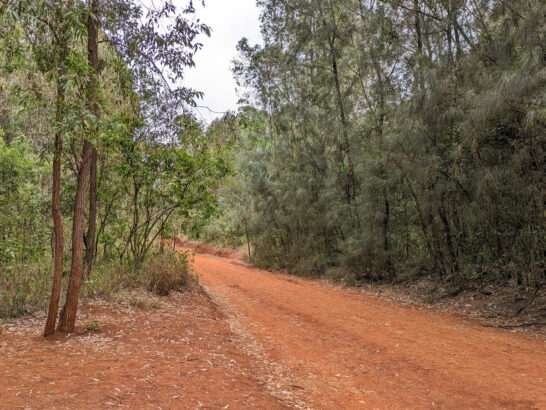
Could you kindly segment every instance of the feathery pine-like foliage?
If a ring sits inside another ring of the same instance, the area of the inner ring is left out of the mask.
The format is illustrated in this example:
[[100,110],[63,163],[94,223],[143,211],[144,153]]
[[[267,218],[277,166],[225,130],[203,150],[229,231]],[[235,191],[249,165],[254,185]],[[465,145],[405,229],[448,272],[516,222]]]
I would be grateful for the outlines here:
[[543,1],[389,0],[261,0],[264,46],[252,46],[243,38],[233,72],[252,107],[238,116],[241,123],[232,159],[237,172],[218,193],[223,214],[206,230],[210,237],[229,236],[243,242],[245,227],[252,246],[252,261],[260,265],[286,269],[303,275],[329,275],[353,282],[419,276],[439,277],[464,286],[474,281],[492,280],[532,289],[545,283],[545,220],[544,175],[546,135],[546,44]]

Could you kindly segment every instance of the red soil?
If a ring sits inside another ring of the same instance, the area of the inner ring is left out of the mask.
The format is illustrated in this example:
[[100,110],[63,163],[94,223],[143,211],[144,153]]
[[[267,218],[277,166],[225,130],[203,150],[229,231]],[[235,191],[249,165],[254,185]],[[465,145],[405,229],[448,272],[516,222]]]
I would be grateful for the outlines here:
[[209,255],[195,255],[195,266],[201,281],[211,293],[219,295],[227,309],[238,311],[255,339],[261,342],[267,355],[278,363],[285,374],[291,378],[293,386],[299,386],[305,400],[314,407],[331,408],[546,408],[546,343],[544,339],[485,327],[471,320],[419,306],[401,306],[382,299],[335,288],[315,282],[263,271]]
[[[268,380],[261,380],[256,375],[271,373],[271,369],[254,359],[246,352],[244,339],[231,331],[225,315],[203,294],[176,294],[162,301],[160,309],[147,311],[117,304],[95,301],[83,307],[79,313],[77,333],[69,337],[59,335],[45,339],[40,334],[46,318],[27,319],[4,325],[0,338],[0,408],[93,409],[115,407],[148,408],[260,408],[281,408],[284,402],[291,404],[290,398],[286,396],[275,397],[276,391],[268,385]],[[96,320],[101,326],[99,331],[85,331],[85,325]]]
[[[273,409],[282,407],[315,408],[546,408],[546,343],[543,338],[486,328],[471,320],[419,306],[403,306],[375,297],[339,289],[323,284],[259,270],[245,265],[239,261],[198,254],[195,258],[195,267],[208,294],[177,294],[161,300],[159,310],[136,309],[120,303],[95,301],[80,309],[77,334],[43,339],[40,334],[45,318],[19,320],[4,325],[0,334],[0,408],[65,408],[90,409],[110,407],[157,408]],[[94,321],[101,323],[100,331],[85,331],[85,325]]]

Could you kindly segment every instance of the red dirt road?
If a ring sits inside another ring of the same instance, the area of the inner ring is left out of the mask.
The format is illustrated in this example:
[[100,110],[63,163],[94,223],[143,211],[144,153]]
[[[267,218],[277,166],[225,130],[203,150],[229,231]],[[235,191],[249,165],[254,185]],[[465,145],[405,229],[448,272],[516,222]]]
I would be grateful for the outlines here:
[[[280,393],[266,380],[261,380],[256,376],[272,373],[260,360],[253,360],[246,348],[246,341],[230,330],[226,318],[206,295],[183,293],[156,300],[159,306],[150,310],[135,308],[122,303],[92,301],[81,308],[78,317],[76,333],[69,336],[57,335],[44,339],[41,335],[45,321],[44,315],[34,319],[24,318],[12,321],[0,328],[0,409],[97,409],[120,408],[147,409],[277,409],[292,405],[289,395]],[[85,331],[85,325],[94,321],[100,322],[100,331]]]
[[488,408],[546,408],[546,344],[544,339],[484,327],[470,320],[418,306],[402,306],[377,298],[339,289],[318,283],[247,267],[239,262],[208,255],[196,254],[195,266],[202,283],[227,314],[232,314],[261,346],[265,356],[279,368],[281,388],[295,393],[305,405],[315,408]]
[[[418,306],[404,306],[374,297],[284,275],[253,269],[236,260],[198,254],[195,258],[195,267],[209,295],[199,292],[176,294],[161,299],[142,292],[135,304],[128,295],[117,302],[95,300],[80,308],[76,333],[69,336],[58,335],[45,339],[41,335],[45,317],[10,320],[0,327],[0,409],[90,409],[119,407],[145,409],[247,409],[308,408],[319,409],[488,408],[546,409],[546,341],[542,338],[485,328],[470,320]],[[100,330],[87,331],[84,326],[95,321],[100,322]],[[148,308],[140,306],[139,300],[149,304]]]

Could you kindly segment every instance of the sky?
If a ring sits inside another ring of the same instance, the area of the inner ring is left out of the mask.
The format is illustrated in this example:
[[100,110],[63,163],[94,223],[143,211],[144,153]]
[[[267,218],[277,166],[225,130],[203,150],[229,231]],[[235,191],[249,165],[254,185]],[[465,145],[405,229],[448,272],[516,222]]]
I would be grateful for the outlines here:
[[233,59],[237,56],[236,45],[242,37],[248,38],[251,44],[262,43],[259,28],[259,9],[256,5],[256,0],[205,0],[205,7],[202,6],[200,1],[194,1],[197,17],[204,23],[210,26],[212,30],[211,37],[202,36],[199,41],[203,43],[203,47],[195,56],[196,67],[186,69],[183,84],[205,93],[204,99],[198,101],[198,105],[207,107],[220,113],[213,113],[205,108],[198,108],[199,113],[197,116],[208,123],[221,116],[228,110],[236,111],[238,97],[235,90],[236,86],[231,70]]

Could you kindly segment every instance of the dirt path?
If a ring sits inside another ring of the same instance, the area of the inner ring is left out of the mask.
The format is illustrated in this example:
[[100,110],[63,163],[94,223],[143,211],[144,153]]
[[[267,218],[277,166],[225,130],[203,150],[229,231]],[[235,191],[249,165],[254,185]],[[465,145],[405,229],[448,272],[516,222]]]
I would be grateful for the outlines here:
[[[45,339],[40,335],[45,318],[14,320],[0,327],[0,409],[91,409],[117,407],[152,409],[229,409],[326,408],[330,409],[473,408],[546,408],[546,344],[544,339],[485,328],[469,320],[418,306],[402,306],[377,298],[334,288],[326,285],[251,268],[237,260],[197,254],[194,264],[208,293],[175,294],[167,298],[151,298],[149,294],[139,294],[146,306],[130,298],[117,302],[93,301],[80,309],[76,334]],[[86,323],[100,322],[100,330],[86,331]]]
[[209,293],[215,296],[226,311],[231,311],[261,345],[265,355],[280,366],[282,389],[297,393],[307,403],[316,408],[512,408],[546,408],[546,344],[543,339],[483,327],[470,320],[418,306],[399,306],[384,300],[334,288],[318,283],[263,271],[245,266],[239,262],[199,253],[195,258],[196,269]]
[[[0,330],[0,409],[97,409],[117,407],[144,409],[248,409],[275,409],[294,405],[288,394],[283,394],[272,384],[275,378],[261,379],[258,375],[271,375],[273,370],[260,360],[254,360],[251,352],[247,351],[247,341],[230,329],[227,317],[203,294],[174,294],[155,302],[158,306],[149,310],[136,308],[120,303],[93,301],[79,310],[76,334],[67,337],[59,335],[45,339],[40,335],[46,318],[21,319],[5,324]],[[99,331],[85,331],[85,325],[96,321],[101,325]],[[150,295],[145,295],[143,300],[149,303]]]

